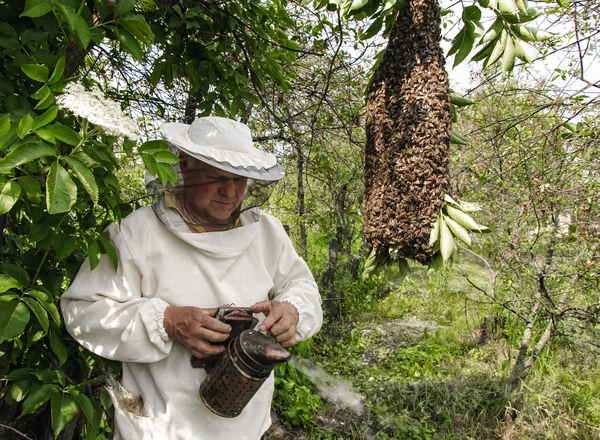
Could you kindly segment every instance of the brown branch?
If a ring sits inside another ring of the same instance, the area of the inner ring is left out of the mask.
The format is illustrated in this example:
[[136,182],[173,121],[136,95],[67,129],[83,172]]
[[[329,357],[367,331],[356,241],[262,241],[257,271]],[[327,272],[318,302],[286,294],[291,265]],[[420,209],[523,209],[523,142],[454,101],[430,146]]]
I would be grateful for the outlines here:
[[34,440],[32,439],[16,429],[10,426],[0,423],[0,427],[10,430],[14,432],[19,435],[25,439],[30,440]]

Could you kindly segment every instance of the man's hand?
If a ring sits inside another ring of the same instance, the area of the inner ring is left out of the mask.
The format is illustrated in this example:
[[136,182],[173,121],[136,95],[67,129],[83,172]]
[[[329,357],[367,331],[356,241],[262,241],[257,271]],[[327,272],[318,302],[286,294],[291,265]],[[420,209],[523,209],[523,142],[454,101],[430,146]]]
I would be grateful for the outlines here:
[[178,341],[184,345],[193,355],[199,358],[203,358],[221,353],[225,350],[224,346],[216,345],[212,345],[211,342],[224,342],[229,336],[231,330],[230,326],[214,318],[218,308],[210,308],[212,309],[192,307],[172,307],[170,306],[166,308],[164,315],[164,327],[170,339]]
[[267,331],[284,347],[292,347],[296,342],[296,327],[299,320],[299,316],[295,307],[290,302],[268,301],[260,301],[249,308],[254,313],[263,313],[267,316],[262,323],[260,329],[262,331]]

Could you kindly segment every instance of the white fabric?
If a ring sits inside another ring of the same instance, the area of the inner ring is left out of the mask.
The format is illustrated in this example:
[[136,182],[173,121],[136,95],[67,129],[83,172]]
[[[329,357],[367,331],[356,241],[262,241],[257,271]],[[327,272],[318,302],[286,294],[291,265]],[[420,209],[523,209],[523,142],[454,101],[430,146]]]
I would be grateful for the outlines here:
[[161,135],[167,142],[195,158],[218,168],[251,178],[270,181],[282,179],[284,171],[278,163],[275,155],[255,148],[249,128],[244,124],[234,120],[213,116],[195,119],[191,125],[180,123],[165,123],[160,128]]
[[194,234],[182,227],[174,231],[167,229],[158,219],[149,206],[134,212],[119,224],[109,226],[110,237],[119,255],[119,265],[116,272],[104,254],[97,268],[91,271],[87,259],[61,301],[66,327],[72,336],[84,347],[101,356],[123,362],[123,386],[134,395],[141,394],[151,417],[141,417],[130,414],[115,400],[115,417],[119,433],[125,440],[140,439],[258,440],[270,424],[270,408],[273,391],[273,377],[269,377],[239,417],[231,419],[216,416],[205,407],[199,396],[199,386],[206,376],[206,370],[191,368],[191,355],[183,345],[165,339],[162,330],[164,311],[168,305],[179,306],[215,307],[231,303],[242,307],[267,299],[291,302],[298,309],[301,320],[297,330],[297,338],[301,340],[314,335],[322,324],[321,300],[314,279],[305,263],[296,253],[280,222],[271,216],[261,212],[258,221],[248,211],[241,216],[243,226],[229,231]]

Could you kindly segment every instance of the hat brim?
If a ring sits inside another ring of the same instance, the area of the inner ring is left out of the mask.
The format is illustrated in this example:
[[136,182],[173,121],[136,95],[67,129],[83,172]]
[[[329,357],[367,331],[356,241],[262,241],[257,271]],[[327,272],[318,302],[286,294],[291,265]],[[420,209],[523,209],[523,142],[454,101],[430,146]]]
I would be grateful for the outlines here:
[[[277,161],[274,155],[257,149],[251,154],[247,154],[225,150],[216,151],[211,147],[199,145],[191,141],[187,136],[187,131],[189,125],[181,123],[167,123],[160,127],[160,131],[163,138],[170,144],[192,157],[220,170],[244,177],[256,180],[269,181],[277,181],[282,179],[285,174],[283,168]],[[220,160],[212,157],[218,153]]]

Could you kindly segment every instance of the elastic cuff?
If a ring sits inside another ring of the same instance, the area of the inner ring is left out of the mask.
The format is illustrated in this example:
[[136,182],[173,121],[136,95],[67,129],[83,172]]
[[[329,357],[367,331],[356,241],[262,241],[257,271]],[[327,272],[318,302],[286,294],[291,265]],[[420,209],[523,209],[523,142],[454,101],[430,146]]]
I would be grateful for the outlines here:
[[158,333],[161,339],[165,342],[169,342],[171,340],[170,339],[164,327],[164,311],[167,309],[165,308],[162,312],[157,315],[157,327]]
[[296,310],[298,315],[298,319],[297,328],[302,324],[303,320],[303,318],[300,310],[301,308],[301,304],[299,301],[294,298],[287,298],[280,301],[285,302],[292,304]]

